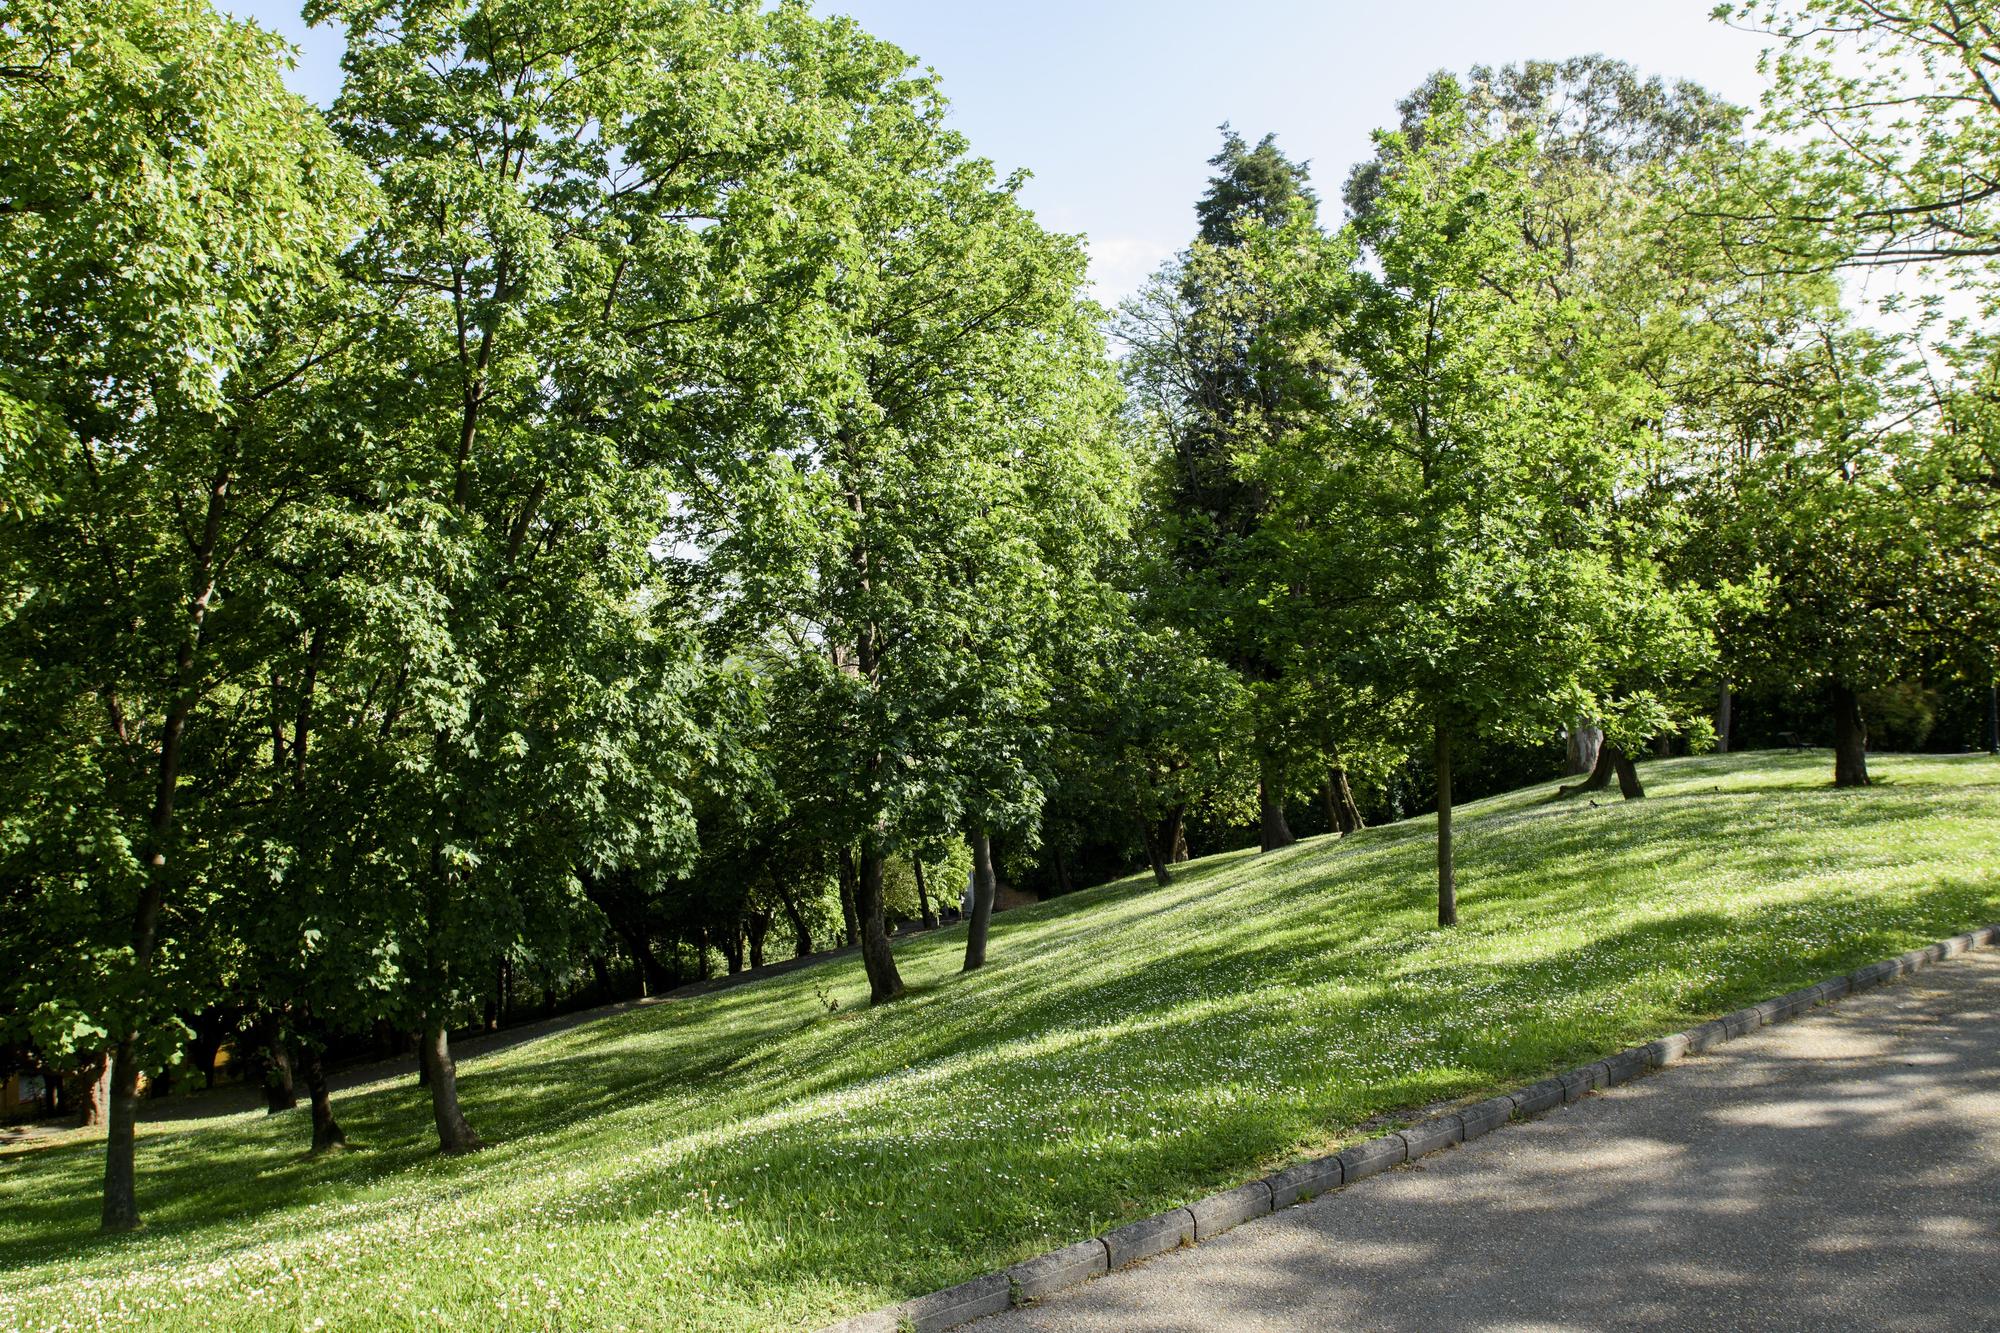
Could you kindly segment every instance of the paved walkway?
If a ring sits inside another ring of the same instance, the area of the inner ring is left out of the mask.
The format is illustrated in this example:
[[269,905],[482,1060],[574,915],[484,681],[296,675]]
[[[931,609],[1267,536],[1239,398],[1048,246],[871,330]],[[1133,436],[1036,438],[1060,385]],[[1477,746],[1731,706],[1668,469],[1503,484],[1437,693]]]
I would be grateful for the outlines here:
[[975,1330],[1275,1330],[1506,1331],[1636,1328],[1739,1330],[1903,1329],[2000,1330],[2000,951],[1983,950],[1749,1036],[1681,1064],[1221,1236],[974,1325]]

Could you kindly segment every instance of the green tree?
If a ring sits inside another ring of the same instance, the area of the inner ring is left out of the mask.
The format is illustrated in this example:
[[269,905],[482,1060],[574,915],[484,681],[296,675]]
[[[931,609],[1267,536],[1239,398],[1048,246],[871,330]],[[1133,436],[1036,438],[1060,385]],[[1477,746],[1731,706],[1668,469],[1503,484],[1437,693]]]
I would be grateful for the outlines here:
[[229,794],[250,767],[241,692],[261,674],[267,645],[254,591],[275,534],[319,492],[325,467],[320,444],[284,417],[291,387],[329,351],[318,331],[283,314],[308,309],[359,221],[364,183],[310,110],[282,87],[276,38],[191,0],[37,0],[13,7],[0,37],[0,135],[11,146],[0,168],[0,394],[10,509],[0,533],[11,596],[5,621],[8,731],[30,743],[8,753],[11,845],[32,859],[26,892],[63,898],[58,914],[84,923],[56,1008],[71,1040],[88,1028],[114,1047],[103,1220],[108,1231],[137,1225],[133,1139],[138,1079],[172,1054],[174,1009],[189,1006],[206,979],[178,969],[180,941],[200,929],[210,893],[204,877]]
[[1533,729],[1586,709],[1591,613],[1606,574],[1572,499],[1609,484],[1586,394],[1578,391],[1569,344],[1588,334],[1572,303],[1556,298],[1541,279],[1553,256],[1523,243],[1518,223],[1530,186],[1531,139],[1479,142],[1471,133],[1463,100],[1449,79],[1437,87],[1421,136],[1385,132],[1376,140],[1384,164],[1373,205],[1353,226],[1354,240],[1371,263],[1333,281],[1320,322],[1338,326],[1340,349],[1356,373],[1355,388],[1302,444],[1308,451],[1288,504],[1335,515],[1316,551],[1316,596],[1344,610],[1349,658],[1381,690],[1413,697],[1429,725],[1437,787],[1439,922],[1450,926],[1457,917],[1451,822],[1454,739],[1473,732]]
[[1151,508],[1164,556],[1155,600],[1174,602],[1174,618],[1196,628],[1210,652],[1240,673],[1252,695],[1252,728],[1260,782],[1260,844],[1267,852],[1294,841],[1284,812],[1298,722],[1284,714],[1281,642],[1284,589],[1274,588],[1264,523],[1270,502],[1267,487],[1239,461],[1287,429],[1283,380],[1260,359],[1256,349],[1287,310],[1266,260],[1275,248],[1307,246],[1317,234],[1316,203],[1303,166],[1286,159],[1268,135],[1253,148],[1225,125],[1223,148],[1211,161],[1217,172],[1195,210],[1200,224],[1196,242],[1151,280],[1122,310],[1116,332],[1130,350],[1124,366],[1140,429],[1156,441],[1158,495]]

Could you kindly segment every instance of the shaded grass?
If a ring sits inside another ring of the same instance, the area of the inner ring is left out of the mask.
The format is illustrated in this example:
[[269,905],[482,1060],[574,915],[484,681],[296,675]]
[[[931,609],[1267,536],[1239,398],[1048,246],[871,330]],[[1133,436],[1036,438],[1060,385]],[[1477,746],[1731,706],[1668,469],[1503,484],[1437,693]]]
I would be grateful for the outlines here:
[[1239,1181],[1436,1100],[1481,1095],[2000,916],[2000,763],[1986,758],[1881,760],[1885,785],[1857,793],[1827,787],[1824,757],[1759,754],[1652,763],[1649,801],[1550,804],[1545,786],[1464,807],[1460,823],[1461,928],[1435,930],[1429,818],[1262,856],[1234,852],[1189,864],[1167,890],[1131,880],[997,918],[988,968],[958,976],[962,931],[939,932],[898,951],[911,995],[875,1012],[852,960],[610,1019],[464,1063],[467,1115],[495,1147],[469,1160],[437,1158],[424,1096],[404,1080],[344,1098],[339,1112],[359,1150],[309,1160],[305,1111],[149,1125],[140,1147],[146,1233],[118,1240],[95,1237],[98,1145],[72,1142],[0,1158],[0,1327],[287,1328],[760,1328],[809,1325],[976,1274]]

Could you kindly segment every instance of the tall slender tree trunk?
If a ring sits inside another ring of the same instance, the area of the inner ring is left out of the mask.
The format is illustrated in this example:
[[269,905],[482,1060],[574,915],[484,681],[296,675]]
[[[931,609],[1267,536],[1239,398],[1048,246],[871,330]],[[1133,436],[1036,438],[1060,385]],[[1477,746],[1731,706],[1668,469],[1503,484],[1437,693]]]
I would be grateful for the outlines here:
[[985,965],[989,931],[997,890],[997,881],[992,860],[990,837],[982,827],[968,834],[967,840],[973,856],[972,911],[968,928],[967,941],[962,971],[975,970]]
[[1856,692],[1844,684],[1837,684],[1832,691],[1835,729],[1835,786],[1840,787],[1857,787],[1871,785],[1867,764],[1868,733],[1865,721],[1861,714]]
[[856,880],[858,876],[852,850],[844,846],[838,853],[838,868],[839,888],[846,932],[845,940],[846,946],[851,948],[860,944],[861,926],[856,900]]
[[1731,734],[1733,727],[1734,695],[1730,682],[1724,681],[1719,685],[1715,715],[1716,753],[1729,753],[1731,749]]
[[1989,754],[2000,755],[2000,684],[1989,685],[1986,694],[1986,741]]
[[[182,637],[176,650],[168,710],[164,715],[154,779],[154,798],[148,821],[143,876],[134,910],[130,969],[135,997],[149,992],[167,875],[167,852],[173,831],[186,728],[197,694],[196,667],[207,615],[216,591],[214,560],[228,503],[233,465],[233,449],[211,480],[202,535],[195,544],[193,574]],[[135,1147],[138,1093],[140,1032],[135,1018],[120,1031],[112,1057],[101,1226],[107,1233],[136,1229],[140,1220],[136,1196]]]
[[459,1155],[476,1151],[484,1145],[464,1117],[459,1104],[455,1065],[449,1051],[448,1032],[442,1019],[434,1015],[426,1018],[420,1049],[420,1057],[427,1080],[441,1152],[448,1155]]
[[1144,846],[1157,886],[1164,887],[1170,885],[1173,881],[1154,822],[1141,816],[1139,823]]
[[749,965],[753,970],[765,966],[765,944],[771,922],[769,914],[757,911],[746,918],[746,933]]
[[1343,836],[1356,832],[1366,826],[1352,792],[1344,764],[1340,762],[1337,753],[1323,788],[1323,793],[1329,812],[1330,827]]
[[300,1072],[307,1087],[310,1100],[312,1128],[312,1153],[319,1154],[346,1146],[347,1140],[344,1132],[334,1116],[322,1053],[317,1042],[309,1041],[304,1046],[300,1062]]
[[1277,757],[1267,752],[1260,757],[1259,791],[1260,807],[1260,851],[1268,852],[1292,845],[1296,841],[1289,827],[1284,811],[1285,785],[1282,766]]
[[1168,810],[1161,822],[1159,836],[1163,856],[1169,865],[1183,864],[1190,859],[1186,833],[1186,804],[1176,804]]
[[1454,926],[1458,921],[1452,822],[1452,750],[1449,729],[1441,710],[1434,723],[1434,739],[1437,801],[1437,836],[1438,922],[1441,927]]
[[927,929],[935,929],[940,922],[928,894],[926,879],[920,855],[913,854],[911,860],[912,870],[919,899],[920,913],[923,926]]
[[800,906],[789,893],[781,893],[781,904],[795,935],[795,956],[803,958],[811,955],[814,951],[814,943],[809,925]]
[[883,1004],[903,994],[904,986],[896,965],[887,931],[883,887],[883,857],[875,837],[871,834],[863,837],[855,886],[855,909],[860,921],[862,959],[870,987],[870,1004]]

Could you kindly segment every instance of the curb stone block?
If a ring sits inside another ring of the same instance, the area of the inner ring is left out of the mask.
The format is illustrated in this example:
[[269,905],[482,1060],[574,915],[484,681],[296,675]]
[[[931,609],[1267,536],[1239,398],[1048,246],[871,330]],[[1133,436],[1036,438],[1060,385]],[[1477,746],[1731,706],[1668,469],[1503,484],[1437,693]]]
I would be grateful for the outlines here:
[[993,1273],[904,1303],[890,1312],[897,1315],[917,1333],[939,1333],[962,1323],[1011,1308],[1011,1284],[1006,1273]]
[[1108,1272],[1108,1252],[1104,1241],[1094,1238],[1040,1255],[1015,1265],[1005,1272],[1013,1285],[1013,1296],[1020,1302],[1035,1301]]
[[1851,993],[1870,989],[1882,983],[1889,976],[1888,964],[1877,963],[1865,966],[1848,974]]
[[1344,1150],[1338,1157],[1342,1170],[1344,1182],[1349,1184],[1385,1170],[1406,1160],[1408,1144],[1400,1135],[1390,1135]]
[[1815,989],[1821,993],[1822,1002],[1839,999],[1851,992],[1851,982],[1845,974],[1822,981]]
[[1663,1068],[1681,1061],[1690,1051],[1690,1034],[1683,1032],[1656,1039],[1645,1047],[1648,1064],[1653,1068]]
[[1228,1230],[1246,1221],[1269,1214],[1273,1209],[1273,1194],[1267,1183],[1258,1180],[1237,1188],[1209,1196],[1189,1206],[1188,1210],[1194,1219],[1196,1243]]
[[1612,1086],[1624,1083],[1645,1073],[1651,1065],[1647,1047],[1634,1047],[1616,1053],[1602,1062],[1606,1072],[1605,1086]]
[[1720,1020],[1727,1035],[1733,1039],[1743,1036],[1761,1027],[1763,1022],[1761,1014],[1753,1007],[1735,1011],[1725,1016]]
[[1345,1182],[1341,1159],[1337,1156],[1328,1156],[1293,1164],[1266,1178],[1265,1183],[1270,1191],[1273,1210],[1287,1207],[1341,1186]]
[[1462,1124],[1462,1136],[1465,1141],[1470,1141],[1497,1129],[1511,1120],[1515,1107],[1514,1098],[1502,1095],[1462,1109],[1458,1114]]
[[1790,992],[1785,998],[1790,1004],[1793,1016],[1808,1012],[1820,1002],[1821,997],[1817,985]]
[[1463,1123],[1458,1114],[1444,1114],[1426,1120],[1397,1133],[1407,1144],[1406,1160],[1413,1160],[1464,1140]]
[[1550,1078],[1537,1082],[1510,1095],[1517,1113],[1526,1116],[1539,1114],[1563,1105],[1565,1101],[1564,1085],[1559,1078]]
[[1106,1248],[1109,1268],[1116,1269],[1138,1260],[1174,1249],[1195,1239],[1195,1219],[1187,1208],[1178,1208],[1116,1228],[1101,1238]]
[[1680,1035],[1685,1039],[1687,1053],[1700,1054],[1723,1044],[1732,1038],[1722,1021],[1715,1020],[1697,1026]]
[[1761,1002],[1750,1008],[1758,1017],[1760,1026],[1769,1026],[1783,1021],[1790,1016],[1791,1011],[1788,1003],[1780,998]]
[[1564,1089],[1564,1099],[1566,1103],[1573,1103],[1579,1100],[1591,1090],[1606,1086],[1606,1070],[1601,1062],[1569,1071],[1558,1077]]

